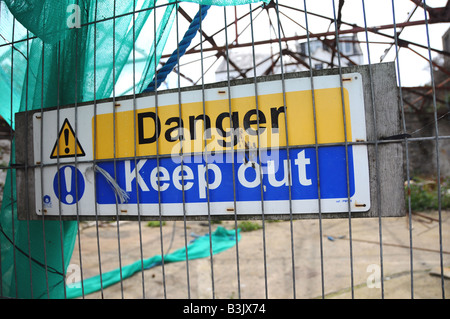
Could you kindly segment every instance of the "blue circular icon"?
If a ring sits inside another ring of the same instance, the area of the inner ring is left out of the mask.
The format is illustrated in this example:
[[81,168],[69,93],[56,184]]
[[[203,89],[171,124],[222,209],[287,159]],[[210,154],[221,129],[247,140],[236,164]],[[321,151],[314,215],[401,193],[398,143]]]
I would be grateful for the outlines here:
[[85,189],[85,183],[83,175],[77,168],[73,166],[68,165],[60,168],[54,177],[53,186],[55,194],[59,200],[63,203],[68,205],[72,205],[78,202],[82,197],[84,193]]
[[51,197],[49,195],[45,195],[43,198],[44,205],[45,204],[50,204],[51,202]]

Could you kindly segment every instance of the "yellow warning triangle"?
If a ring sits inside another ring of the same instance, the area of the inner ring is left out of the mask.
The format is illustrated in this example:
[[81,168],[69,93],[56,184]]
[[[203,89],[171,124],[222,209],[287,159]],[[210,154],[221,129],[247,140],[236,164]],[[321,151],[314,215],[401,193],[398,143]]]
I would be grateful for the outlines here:
[[72,157],[79,156],[85,156],[85,153],[82,147],[76,138],[75,133],[70,124],[67,118],[66,118],[60,130],[58,138],[52,151],[50,157],[51,159],[58,158]]

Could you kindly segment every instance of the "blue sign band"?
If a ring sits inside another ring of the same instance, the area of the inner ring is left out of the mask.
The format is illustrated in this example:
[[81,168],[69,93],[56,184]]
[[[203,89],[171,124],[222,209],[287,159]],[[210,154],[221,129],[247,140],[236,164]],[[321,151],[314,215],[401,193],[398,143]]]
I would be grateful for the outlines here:
[[[260,157],[254,152],[218,153],[207,157],[207,161],[200,155],[184,156],[182,166],[179,157],[172,157],[159,158],[159,168],[155,159],[120,160],[115,162],[104,162],[97,164],[115,178],[118,186],[127,192],[130,204],[146,204],[169,203],[183,203],[183,184],[185,203],[208,202],[226,202],[233,201],[235,191],[236,201],[259,201],[263,200],[278,201],[289,200],[289,165],[291,173],[291,199],[296,200],[318,199],[318,191],[316,153],[315,148],[297,148],[289,150],[289,161],[286,149],[265,151],[261,151]],[[344,146],[323,146],[318,148],[320,179],[320,194],[322,199],[345,199],[354,195],[355,189],[353,154],[352,146],[348,146],[348,179],[347,175],[347,158]],[[116,204],[117,199],[113,189],[102,174],[97,173],[97,203],[102,204]],[[233,179],[233,159],[235,164]]]

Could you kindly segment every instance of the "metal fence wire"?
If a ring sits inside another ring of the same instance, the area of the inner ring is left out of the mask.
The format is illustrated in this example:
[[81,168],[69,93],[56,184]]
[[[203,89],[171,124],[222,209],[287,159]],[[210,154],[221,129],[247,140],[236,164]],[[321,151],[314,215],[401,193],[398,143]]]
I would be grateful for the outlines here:
[[450,218],[450,91],[450,2],[410,0],[250,1],[119,1],[4,1],[0,2],[0,54],[2,202],[0,220],[0,297],[5,298],[247,299],[282,298],[446,298],[450,288]]

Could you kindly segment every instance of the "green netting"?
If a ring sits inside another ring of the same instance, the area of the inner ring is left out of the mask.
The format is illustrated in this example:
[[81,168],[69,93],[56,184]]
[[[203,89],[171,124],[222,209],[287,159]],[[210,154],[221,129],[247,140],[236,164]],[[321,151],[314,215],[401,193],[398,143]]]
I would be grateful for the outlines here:
[[[135,38],[131,26],[133,15],[126,15],[114,20],[106,18],[130,12],[133,8],[133,1],[118,1],[114,3],[109,1],[84,1],[79,3],[81,25],[104,18],[105,22],[68,30],[67,23],[68,14],[66,8],[74,1],[5,1],[9,9],[16,19],[30,32],[30,36],[37,35],[28,48],[22,44],[15,50],[10,50],[9,60],[13,62],[12,74],[14,79],[21,73],[23,83],[13,85],[13,101],[0,110],[0,114],[6,118],[12,112],[44,108],[109,97],[117,80],[133,49],[133,42],[138,36],[152,10],[147,10],[136,14],[135,25]],[[17,219],[15,200],[15,172],[10,170],[6,180],[0,219],[1,267],[1,296],[27,298],[61,298],[65,296],[64,281],[64,274],[71,257],[77,233],[77,222],[69,221],[21,221]],[[11,90],[10,81],[6,80],[1,93],[6,96]],[[154,6],[154,1],[145,0],[142,7],[146,8]],[[157,45],[164,46],[167,34],[161,38]],[[28,35],[15,33],[15,41]],[[11,163],[14,163],[14,144],[13,146]],[[169,21],[161,21],[162,25],[169,25]],[[16,94],[20,89],[20,97]]]
[[[185,261],[187,256],[189,260],[208,257],[211,255],[211,246],[212,248],[212,254],[216,254],[233,247],[236,243],[235,230],[227,230],[220,226],[210,236],[207,234],[198,238],[187,246],[187,254],[186,253],[186,247],[181,248],[169,254],[165,255],[163,260],[161,255],[157,255],[143,260],[138,260],[131,264],[113,270],[87,279],[82,282],[73,283],[67,286],[67,298],[76,298],[102,289],[110,286],[133,275],[137,272],[161,265],[164,261],[164,264]],[[238,232],[238,240],[241,238]]]
[[[8,40],[0,39],[0,45],[34,36],[33,41],[23,41],[15,44],[14,49],[9,46],[0,46],[0,95],[2,99],[0,114],[14,127],[14,114],[19,111],[38,109],[110,97],[117,82],[133,51],[133,45],[143,37],[150,40],[150,51],[135,85],[137,92],[146,87],[153,77],[172,25],[176,5],[172,3],[166,7],[154,40],[152,34],[141,34],[152,10],[141,10],[134,15],[128,13],[132,11],[134,1],[122,0],[113,1],[39,0],[5,0],[2,4],[2,23],[0,29]],[[17,219],[15,176],[15,170],[8,170],[0,216],[0,296],[16,298],[62,298],[67,297],[64,275],[71,258],[77,234],[78,224],[74,221],[23,221]],[[68,29],[68,19],[72,11],[67,9],[74,4],[79,5],[81,28]],[[192,0],[200,4],[223,5],[238,5],[259,1],[249,0]],[[156,0],[139,1],[140,8],[153,8]],[[13,142],[10,164],[15,164]],[[12,15],[5,11],[5,2]],[[13,22],[12,16],[17,20]]]
[[262,2],[268,3],[271,1],[269,0],[220,0],[183,0],[183,2],[187,2],[196,3],[203,5],[225,6],[234,6],[247,4],[251,3],[255,3]]

